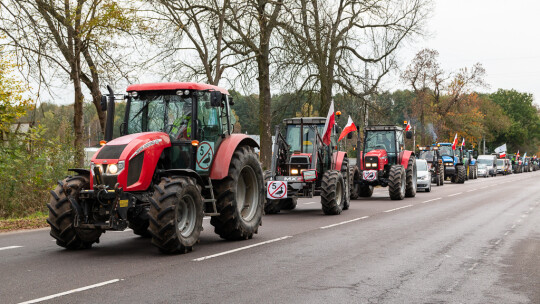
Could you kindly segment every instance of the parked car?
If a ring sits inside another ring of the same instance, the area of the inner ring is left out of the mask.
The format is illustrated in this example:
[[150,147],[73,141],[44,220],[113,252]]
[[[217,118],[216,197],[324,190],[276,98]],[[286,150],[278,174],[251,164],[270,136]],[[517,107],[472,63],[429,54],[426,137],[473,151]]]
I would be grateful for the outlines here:
[[510,174],[509,169],[509,163],[507,159],[498,159],[496,160],[497,166],[497,174],[500,174],[505,175]]
[[489,170],[486,164],[479,163],[478,166],[478,176],[486,178],[490,176],[489,171]]
[[488,172],[489,175],[495,177],[497,174],[497,162],[496,164],[497,159],[496,155],[479,155],[477,159],[477,163],[480,164],[484,164],[487,166]]
[[428,167],[427,161],[423,159],[416,159],[417,177],[417,188],[418,190],[423,189],[427,192],[431,192],[431,171]]

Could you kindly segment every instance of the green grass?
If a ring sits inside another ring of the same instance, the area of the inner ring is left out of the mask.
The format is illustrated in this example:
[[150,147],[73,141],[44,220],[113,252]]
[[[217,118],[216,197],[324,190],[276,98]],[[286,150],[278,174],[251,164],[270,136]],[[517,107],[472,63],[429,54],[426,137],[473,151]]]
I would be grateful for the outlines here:
[[42,212],[36,212],[28,216],[21,218],[14,218],[0,219],[0,233],[3,232],[18,230],[27,229],[34,229],[39,228],[48,227],[46,220],[48,216],[48,213]]

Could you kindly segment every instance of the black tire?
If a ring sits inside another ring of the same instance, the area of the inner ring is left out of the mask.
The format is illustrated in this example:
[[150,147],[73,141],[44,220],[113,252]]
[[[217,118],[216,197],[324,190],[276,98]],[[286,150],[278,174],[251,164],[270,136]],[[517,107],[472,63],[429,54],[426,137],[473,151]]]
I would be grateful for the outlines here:
[[152,236],[148,230],[149,224],[148,210],[150,209],[143,208],[145,207],[141,208],[137,214],[131,214],[131,217],[128,213],[128,227],[132,229],[134,234],[143,237],[148,238]]
[[297,204],[297,198],[289,198],[285,199],[279,200],[279,206],[281,210],[292,210],[296,208]]
[[406,182],[406,176],[405,169],[400,165],[394,165],[390,168],[389,177],[389,195],[392,200],[403,200],[405,196]]
[[406,187],[405,196],[408,197],[415,197],[417,190],[417,171],[416,167],[415,156],[411,155],[409,159],[408,164],[406,171]]
[[445,177],[444,170],[444,166],[442,163],[440,166],[440,186],[444,186]]
[[163,177],[158,185],[154,186],[154,193],[150,200],[149,220],[150,224],[148,230],[152,236],[152,244],[158,247],[161,252],[166,253],[184,253],[192,251],[192,246],[198,242],[200,234],[202,230],[203,212],[203,205],[200,188],[191,178],[177,176],[169,178]]
[[467,180],[471,180],[474,179],[474,166],[470,165],[469,168],[468,176]]
[[351,186],[353,182],[353,178],[350,174],[350,169],[349,162],[347,158],[346,157],[343,161],[342,166],[341,173],[344,180],[344,184],[346,188],[345,191],[345,201],[344,201],[342,210],[348,210],[350,206],[350,198]]
[[425,192],[431,192],[431,186],[431,185],[427,187],[429,188],[426,188]]
[[360,186],[359,184],[355,184],[354,181],[360,180],[360,174],[357,166],[354,166],[349,169],[350,171],[350,176],[352,176],[350,183],[350,199],[354,199],[355,200],[359,198],[360,196]]
[[474,165],[474,179],[478,179],[478,170],[477,165]]
[[[264,213],[267,214],[275,214],[279,213],[281,209],[281,205],[280,200],[276,200],[265,198]],[[267,186],[271,176],[271,171],[269,170],[265,170],[263,174],[264,180],[264,188],[265,190]]]
[[371,197],[373,193],[373,186],[369,185],[359,185],[359,196],[362,197]]
[[462,165],[458,165],[457,167],[456,165],[457,173],[457,177],[456,182],[462,184],[465,182],[466,176],[466,170],[464,166]]
[[258,229],[261,224],[265,200],[265,194],[263,182],[263,172],[256,153],[251,147],[245,146],[239,146],[233,154],[227,177],[220,181],[216,182],[216,189],[217,205],[220,215],[211,217],[211,223],[214,227],[215,233],[224,239],[230,240],[251,239],[254,234],[258,233]]
[[465,172],[465,181],[469,180],[469,176],[471,171],[469,170],[471,169],[470,166],[465,166],[464,164]]
[[82,229],[74,227],[74,223],[76,212],[72,207],[71,200],[77,201],[80,190],[89,188],[89,176],[76,175],[78,176],[68,177],[61,181],[58,181],[58,186],[51,192],[51,198],[47,206],[49,210],[49,215],[47,221],[51,228],[50,235],[56,240],[57,245],[71,250],[91,248],[93,243],[98,243],[102,233],[102,229]]
[[329,170],[324,173],[321,182],[321,203],[324,214],[329,215],[337,215],[341,213],[344,207],[345,201],[347,194],[346,195],[347,188],[345,184],[345,181],[340,171],[333,170]]

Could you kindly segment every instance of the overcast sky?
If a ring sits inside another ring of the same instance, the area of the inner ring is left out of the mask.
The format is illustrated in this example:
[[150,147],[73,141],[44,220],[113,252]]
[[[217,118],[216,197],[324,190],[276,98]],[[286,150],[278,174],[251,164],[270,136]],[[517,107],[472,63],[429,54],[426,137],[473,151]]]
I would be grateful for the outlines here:
[[434,0],[435,11],[427,24],[431,35],[423,41],[417,41],[413,47],[403,51],[402,57],[404,61],[403,68],[411,61],[417,51],[424,48],[436,49],[439,53],[439,61],[444,71],[455,71],[462,67],[469,67],[478,62],[484,66],[487,74],[485,79],[490,87],[481,91],[493,92],[500,88],[516,90],[535,94],[535,104],[540,104],[540,1],[524,0]]

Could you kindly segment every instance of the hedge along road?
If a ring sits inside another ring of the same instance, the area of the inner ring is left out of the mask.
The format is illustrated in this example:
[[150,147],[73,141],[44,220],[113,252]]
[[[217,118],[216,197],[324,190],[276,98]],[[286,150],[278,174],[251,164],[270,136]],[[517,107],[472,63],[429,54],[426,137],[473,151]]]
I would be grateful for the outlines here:
[[55,245],[47,230],[0,234],[0,303],[11,303],[51,301],[55,303],[78,303],[101,302],[113,299],[115,303],[188,302],[218,302],[222,303],[269,302],[275,303],[292,302],[363,302],[383,303],[424,302],[508,303],[521,302],[540,303],[540,269],[535,258],[540,254],[540,192],[540,171],[495,178],[471,180],[462,185],[446,183],[443,187],[434,187],[431,193],[419,192],[415,198],[398,201],[389,201],[387,188],[376,188],[373,199],[352,201],[350,209],[337,216],[323,216],[318,198],[299,200],[297,210],[264,217],[260,233],[251,240],[236,242],[221,241],[206,218],[200,244],[195,245],[193,252],[185,255],[162,255],[145,239],[134,236],[131,231],[106,233],[91,250],[67,251]]

